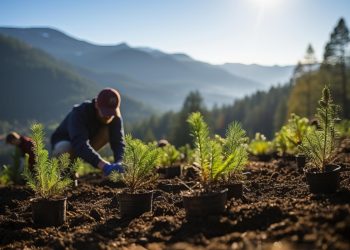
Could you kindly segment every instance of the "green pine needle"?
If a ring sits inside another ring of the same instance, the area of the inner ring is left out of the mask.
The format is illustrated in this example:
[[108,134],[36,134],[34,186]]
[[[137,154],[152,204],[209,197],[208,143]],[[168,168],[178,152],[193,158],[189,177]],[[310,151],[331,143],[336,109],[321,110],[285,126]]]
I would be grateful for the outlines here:
[[326,165],[334,163],[338,158],[336,150],[336,140],[338,133],[335,124],[338,119],[339,107],[333,103],[333,102],[329,88],[325,86],[322,92],[322,96],[319,102],[319,107],[317,108],[317,112],[316,117],[319,124],[319,129],[314,128],[307,133],[304,137],[300,146],[299,147],[300,151],[304,153],[308,159],[310,166],[320,169],[321,171],[325,171]]
[[222,138],[216,135],[215,139],[211,139],[209,135],[209,129],[202,116],[199,112],[191,114],[188,119],[195,146],[196,158],[200,166],[201,180],[201,184],[205,191],[209,191],[219,180],[234,181],[231,179],[240,179],[237,177],[241,174],[244,167],[248,161],[248,154],[245,145],[247,141],[246,133],[242,128],[240,124],[235,122],[229,125],[226,134],[226,138]]
[[35,163],[34,168],[34,174],[26,165],[24,169],[23,175],[27,182],[28,187],[29,187],[39,196],[43,198],[50,198],[62,195],[65,190],[72,184],[72,180],[67,177],[71,172],[76,170],[78,165],[80,161],[76,160],[72,165],[68,154],[63,154],[58,158],[54,158],[50,159],[47,151],[44,146],[44,141],[45,133],[44,135],[43,125],[35,123],[31,127],[34,144]]
[[144,144],[141,140],[132,138],[133,137],[129,134],[125,136],[126,145],[123,158],[123,165],[125,169],[125,173],[121,174],[113,171],[110,177],[112,181],[120,181],[124,182],[131,193],[133,193],[154,183],[157,177],[153,172],[154,168],[159,164],[160,150],[156,144]]

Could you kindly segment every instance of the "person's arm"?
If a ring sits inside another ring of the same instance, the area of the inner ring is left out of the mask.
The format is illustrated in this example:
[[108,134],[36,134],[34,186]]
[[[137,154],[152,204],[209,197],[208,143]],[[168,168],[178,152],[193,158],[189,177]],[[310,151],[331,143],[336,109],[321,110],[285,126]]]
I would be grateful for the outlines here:
[[82,115],[78,110],[73,110],[71,115],[68,121],[68,129],[71,142],[75,155],[79,157],[93,166],[97,167],[102,169],[107,162],[91,147],[88,136],[87,122],[84,121],[83,113]]
[[110,141],[111,148],[113,152],[114,156],[115,162],[121,162],[123,157],[125,145],[124,137],[124,133],[123,122],[122,118],[117,116],[112,123],[109,129]]

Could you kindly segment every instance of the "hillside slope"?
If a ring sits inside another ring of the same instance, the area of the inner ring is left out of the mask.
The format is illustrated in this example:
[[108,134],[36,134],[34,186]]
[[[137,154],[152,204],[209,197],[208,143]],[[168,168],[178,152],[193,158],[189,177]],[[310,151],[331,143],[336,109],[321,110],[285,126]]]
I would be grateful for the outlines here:
[[9,28],[1,27],[0,33],[17,38],[35,47],[43,50],[57,58],[66,61],[77,68],[82,75],[81,69],[85,69],[83,76],[97,82],[102,86],[119,84],[123,86],[127,86],[125,94],[153,106],[166,110],[170,108],[179,108],[186,95],[193,90],[200,90],[209,105],[216,103],[232,103],[233,99],[244,96],[262,87],[261,83],[232,74],[217,66],[195,60],[183,54],[168,54],[160,51],[147,48],[134,48],[124,43],[107,46],[97,45],[74,38],[54,29],[46,28]]
[[[1,120],[24,122],[28,120],[35,120],[43,122],[54,121],[60,121],[75,103],[80,103],[84,100],[93,98],[100,91],[101,87],[94,82],[86,79],[77,74],[66,65],[60,62],[43,52],[14,39],[0,35],[0,114]],[[146,116],[151,113],[139,103],[134,101],[123,95],[122,106],[125,120],[131,120]]]

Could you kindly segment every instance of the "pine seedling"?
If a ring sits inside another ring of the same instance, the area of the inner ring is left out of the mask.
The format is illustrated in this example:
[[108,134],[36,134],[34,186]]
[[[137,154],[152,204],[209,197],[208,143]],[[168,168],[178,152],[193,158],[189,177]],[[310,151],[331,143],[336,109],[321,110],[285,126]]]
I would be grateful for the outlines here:
[[123,157],[123,165],[125,169],[125,173],[121,174],[113,171],[110,177],[112,181],[121,181],[125,183],[130,193],[135,193],[142,188],[146,188],[151,185],[156,181],[157,176],[152,172],[159,162],[160,150],[155,143],[145,144],[139,139],[135,139],[129,134],[125,136],[126,145]]
[[338,119],[338,115],[340,107],[334,104],[331,95],[330,90],[326,85],[322,92],[322,96],[319,102],[319,107],[317,108],[317,112],[316,117],[319,124],[319,128],[314,128],[305,135],[299,148],[301,152],[305,154],[309,161],[309,165],[315,168],[317,168],[324,172],[327,165],[334,163],[337,159],[336,144],[337,133],[336,129],[335,124]]
[[279,155],[282,156],[286,155],[287,153],[289,154],[293,153],[291,152],[292,150],[293,144],[288,140],[289,132],[287,125],[285,125],[279,130],[281,131],[276,132],[275,135],[274,143],[276,147],[276,149]]
[[180,158],[180,152],[172,145],[166,145],[160,149],[160,162],[161,166],[165,167],[169,167],[174,165]]
[[219,142],[210,141],[209,133],[209,129],[207,125],[204,121],[202,116],[199,112],[195,112],[190,115],[187,121],[189,123],[190,127],[191,134],[194,138],[195,160],[199,163],[200,167],[200,175],[202,184],[205,188],[209,186],[209,183],[212,179],[212,166],[216,159],[217,154],[215,154],[215,150],[213,153],[213,146],[217,145]]
[[190,115],[187,121],[190,125],[191,133],[194,139],[195,151],[195,156],[200,166],[201,185],[205,192],[212,190],[218,180],[228,177],[230,173],[233,174],[241,171],[248,159],[246,149],[240,142],[246,141],[245,134],[238,123],[234,123],[230,125],[224,140],[211,139],[209,135],[209,129],[202,116],[198,111]]
[[273,143],[269,141],[268,142],[266,138],[263,134],[259,133],[256,133],[254,139],[249,143],[248,150],[251,154],[256,155],[254,156],[270,154],[273,150]]
[[6,185],[13,184],[17,184],[21,183],[22,178],[21,174],[24,166],[24,164],[28,164],[28,156],[26,155],[22,163],[21,154],[20,150],[16,147],[12,155],[12,165],[4,165],[0,173],[0,183]]
[[246,134],[246,131],[242,128],[241,124],[237,122],[232,122],[229,126],[226,132],[226,137],[225,142],[223,146],[224,148],[223,152],[226,159],[232,158],[232,162],[230,163],[230,167],[228,170],[228,180],[237,179],[242,179],[243,177],[242,173],[245,165],[248,163],[248,153],[247,149],[248,145],[247,144],[249,139]]
[[32,136],[34,143],[34,152],[35,158],[34,173],[26,166],[24,169],[23,175],[27,182],[27,184],[39,197],[44,198],[51,198],[56,197],[62,195],[65,190],[71,185],[73,181],[67,177],[71,172],[76,170],[80,163],[80,160],[76,160],[72,165],[68,154],[64,154],[57,158],[49,159],[48,151],[44,147],[44,136],[43,125],[35,123],[31,127],[32,132]]
[[292,113],[287,125],[288,130],[287,139],[296,147],[300,145],[301,144],[304,137],[308,132],[311,129],[309,123],[309,119],[305,117],[301,117],[293,113]]
[[301,143],[304,136],[311,128],[309,124],[309,120],[307,118],[303,118],[293,113],[288,121],[288,123],[281,128],[280,131],[275,134],[275,138],[274,142],[276,146],[278,153],[282,156],[286,154],[294,154],[298,153],[298,147]]

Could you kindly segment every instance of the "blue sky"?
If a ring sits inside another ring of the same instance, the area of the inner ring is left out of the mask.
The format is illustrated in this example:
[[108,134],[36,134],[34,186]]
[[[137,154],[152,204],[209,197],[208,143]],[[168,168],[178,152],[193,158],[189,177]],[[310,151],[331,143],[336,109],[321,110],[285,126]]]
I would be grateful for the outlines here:
[[0,26],[13,26],[24,27],[47,26],[56,28],[78,38],[99,44],[114,44],[125,42],[132,46],[146,46],[162,50],[166,52],[184,52],[197,59],[216,64],[228,62],[255,63],[270,65],[278,64],[280,65],[293,64],[303,57],[308,42],[314,46],[318,59],[322,58],[323,48],[339,18],[344,17],[349,28],[350,22],[350,1],[346,0],[123,0],[21,0],[0,0]]

